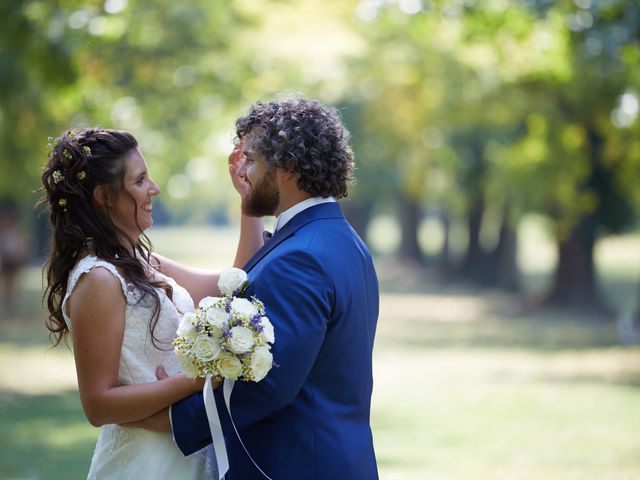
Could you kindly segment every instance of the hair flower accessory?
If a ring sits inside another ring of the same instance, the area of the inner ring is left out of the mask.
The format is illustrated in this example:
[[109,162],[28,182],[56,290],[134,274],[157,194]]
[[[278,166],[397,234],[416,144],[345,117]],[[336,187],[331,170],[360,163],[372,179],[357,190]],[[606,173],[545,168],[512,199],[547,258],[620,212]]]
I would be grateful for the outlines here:
[[57,184],[63,180],[64,180],[64,176],[62,174],[59,170],[55,170],[52,175],[54,183]]
[[67,205],[68,205],[66,198],[62,198],[58,201],[58,205],[63,208],[63,209],[66,213],[67,209]]
[[59,142],[58,138],[54,138],[50,136],[48,138],[47,136],[48,144],[47,143],[48,147],[49,148],[51,149],[58,146]]
[[86,177],[86,173],[83,169],[83,171],[78,172],[76,176],[79,181],[83,181]]
[[83,146],[83,151],[86,156],[90,157],[92,154],[90,147],[86,146]]
[[63,153],[64,157],[70,160],[73,158],[71,153],[65,148],[63,151]]

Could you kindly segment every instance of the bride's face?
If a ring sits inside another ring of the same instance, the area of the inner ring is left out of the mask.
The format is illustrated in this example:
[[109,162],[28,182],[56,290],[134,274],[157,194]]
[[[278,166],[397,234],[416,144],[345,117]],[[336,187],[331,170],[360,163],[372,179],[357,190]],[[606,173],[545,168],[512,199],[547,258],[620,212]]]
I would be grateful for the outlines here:
[[131,240],[136,241],[142,233],[153,224],[152,211],[152,204],[153,198],[160,193],[159,186],[149,177],[146,161],[140,152],[136,149],[125,158],[125,170],[123,182],[124,186],[124,191],[117,194],[114,202],[110,210],[111,218],[114,224],[125,232]]

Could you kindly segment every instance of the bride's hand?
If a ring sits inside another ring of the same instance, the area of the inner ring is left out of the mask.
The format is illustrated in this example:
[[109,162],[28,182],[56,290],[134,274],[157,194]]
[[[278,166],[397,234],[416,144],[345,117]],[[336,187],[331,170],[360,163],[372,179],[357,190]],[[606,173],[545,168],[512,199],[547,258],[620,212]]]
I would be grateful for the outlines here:
[[193,389],[194,393],[196,392],[200,392],[203,390],[205,382],[206,379],[202,377],[198,377],[194,379],[187,377],[193,384]]
[[229,172],[233,186],[240,195],[243,198],[247,196],[249,192],[249,186],[244,177],[239,176],[237,172],[244,162],[244,156],[242,150],[243,146],[243,142],[241,139],[235,146],[228,158]]
[[122,426],[129,427],[138,428],[159,433],[172,433],[172,428],[169,415],[169,408],[167,407],[152,415],[144,419],[139,421],[122,424]]

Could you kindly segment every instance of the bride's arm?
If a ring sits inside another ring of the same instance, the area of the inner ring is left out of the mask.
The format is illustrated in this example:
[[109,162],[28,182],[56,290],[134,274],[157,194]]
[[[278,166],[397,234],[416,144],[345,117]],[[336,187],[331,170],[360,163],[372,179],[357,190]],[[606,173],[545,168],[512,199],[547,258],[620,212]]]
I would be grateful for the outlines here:
[[[173,278],[176,282],[187,290],[196,304],[203,298],[207,296],[216,296],[220,294],[217,285],[221,270],[210,270],[188,267],[156,253],[152,253],[158,268],[163,274]],[[243,214],[241,220],[240,237],[233,266],[241,268],[264,243],[262,234],[263,230],[263,224],[259,218],[249,217]]]
[[233,265],[235,267],[242,268],[264,244],[264,239],[263,234],[264,230],[264,226],[261,218],[251,217],[243,213],[241,216],[240,237]]
[[[164,274],[171,277],[188,291],[196,303],[206,296],[218,296],[219,292],[217,287],[220,271],[193,268],[182,265],[155,252],[153,255],[157,261],[159,270]],[[251,217],[242,213],[240,227],[240,236],[233,266],[240,268],[247,262],[264,243],[263,234],[264,227],[261,218]],[[229,156],[229,171],[232,183],[242,198],[246,197],[249,193],[249,188],[245,180],[236,174],[242,162],[242,146],[240,142]]]
[[157,253],[153,253],[156,268],[165,275],[171,277],[181,286],[185,288],[197,305],[202,298],[209,296],[219,296],[217,284],[220,274],[220,270],[209,270],[190,267],[183,265]]
[[106,269],[97,267],[85,274],[79,281],[70,299],[70,317],[74,320],[71,332],[81,401],[85,413],[91,424],[97,426],[113,423],[120,424],[144,419],[183,398],[202,389],[203,383],[202,379],[190,379],[183,374],[148,383],[122,386],[118,375],[121,350],[124,332],[126,301],[118,280]]

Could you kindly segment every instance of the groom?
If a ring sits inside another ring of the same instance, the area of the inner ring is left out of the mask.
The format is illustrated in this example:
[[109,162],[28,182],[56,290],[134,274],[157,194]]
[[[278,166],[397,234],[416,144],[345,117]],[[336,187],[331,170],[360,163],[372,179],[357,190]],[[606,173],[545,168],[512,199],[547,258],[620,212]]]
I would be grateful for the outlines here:
[[[379,295],[376,273],[366,246],[346,221],[336,199],[347,197],[347,184],[352,176],[354,164],[347,133],[335,112],[313,100],[297,98],[254,104],[248,114],[236,121],[237,133],[246,158],[238,173],[247,182],[250,193],[243,201],[243,211],[252,216],[277,216],[274,234],[245,266],[251,283],[246,297],[255,296],[264,302],[277,336],[272,351],[276,365],[262,382],[236,382],[230,398],[230,407],[235,425],[247,451],[239,442],[225,406],[221,388],[216,391],[216,403],[226,441],[230,466],[227,479],[250,480],[264,478],[246,452],[267,475],[276,480],[332,479],[369,480],[378,478],[369,419],[372,388],[372,351],[378,314]],[[212,442],[202,394],[197,394],[173,405],[171,414],[174,439],[186,456]]]

